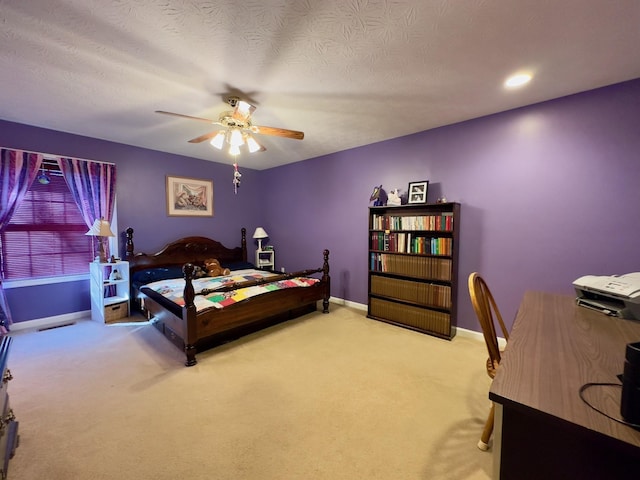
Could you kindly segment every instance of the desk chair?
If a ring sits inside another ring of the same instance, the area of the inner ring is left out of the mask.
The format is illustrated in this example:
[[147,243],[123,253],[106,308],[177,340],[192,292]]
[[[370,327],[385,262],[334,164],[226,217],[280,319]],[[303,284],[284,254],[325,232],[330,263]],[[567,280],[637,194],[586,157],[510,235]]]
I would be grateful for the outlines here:
[[[508,333],[499,310],[493,297],[486,283],[478,273],[475,272],[470,274],[468,281],[468,287],[471,300],[474,310],[481,326],[486,345],[488,350],[489,356],[486,362],[486,371],[490,378],[494,378],[501,359],[501,352],[499,348],[498,337],[496,331],[496,319],[500,327],[504,338],[508,341]],[[480,439],[477,445],[480,450],[486,451],[489,447],[489,441],[493,431],[494,419],[494,404],[492,403],[491,408]]]

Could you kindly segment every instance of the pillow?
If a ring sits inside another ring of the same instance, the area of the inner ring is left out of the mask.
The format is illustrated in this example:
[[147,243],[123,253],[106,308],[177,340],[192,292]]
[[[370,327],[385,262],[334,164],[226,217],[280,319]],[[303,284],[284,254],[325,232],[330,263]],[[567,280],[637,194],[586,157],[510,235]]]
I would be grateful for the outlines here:
[[161,280],[180,278],[183,278],[182,267],[176,266],[174,267],[159,267],[138,271],[133,274],[131,279],[133,284],[142,285]]
[[237,270],[252,269],[256,269],[255,265],[251,263],[247,262],[232,262],[224,265],[222,265],[232,271]]

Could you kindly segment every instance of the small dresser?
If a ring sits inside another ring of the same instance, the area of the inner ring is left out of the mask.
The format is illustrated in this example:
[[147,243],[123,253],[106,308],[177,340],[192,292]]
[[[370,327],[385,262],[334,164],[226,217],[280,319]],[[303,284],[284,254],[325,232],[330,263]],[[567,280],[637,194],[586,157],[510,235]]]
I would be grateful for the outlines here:
[[5,480],[7,476],[9,461],[13,456],[18,445],[18,423],[9,402],[8,387],[10,380],[13,378],[10,371],[7,366],[12,337],[4,336],[0,344],[0,373],[2,376],[2,382],[0,386],[0,479]]

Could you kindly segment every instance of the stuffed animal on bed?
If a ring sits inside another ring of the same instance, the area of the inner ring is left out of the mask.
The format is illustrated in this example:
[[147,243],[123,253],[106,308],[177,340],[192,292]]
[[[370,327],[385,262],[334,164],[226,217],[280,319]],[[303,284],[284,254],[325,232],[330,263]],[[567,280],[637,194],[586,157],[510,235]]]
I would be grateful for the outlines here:
[[206,269],[197,265],[194,265],[193,278],[200,278],[204,277],[209,276],[209,275]]
[[213,277],[218,276],[225,276],[230,274],[230,269],[222,267],[217,259],[205,259],[204,262],[205,267],[204,267],[207,272],[209,276]]

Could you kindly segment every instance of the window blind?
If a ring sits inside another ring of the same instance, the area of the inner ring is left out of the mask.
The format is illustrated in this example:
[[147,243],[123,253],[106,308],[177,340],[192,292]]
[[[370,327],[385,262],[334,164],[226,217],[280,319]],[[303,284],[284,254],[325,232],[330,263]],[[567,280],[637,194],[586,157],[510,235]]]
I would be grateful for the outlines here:
[[88,229],[64,179],[54,163],[45,171],[50,180],[49,184],[42,184],[36,179],[17,209],[5,231],[0,234],[2,253],[2,266],[5,280],[13,280],[42,277],[80,274],[88,272],[88,263],[92,260],[93,254],[92,243],[93,237],[84,235]]

